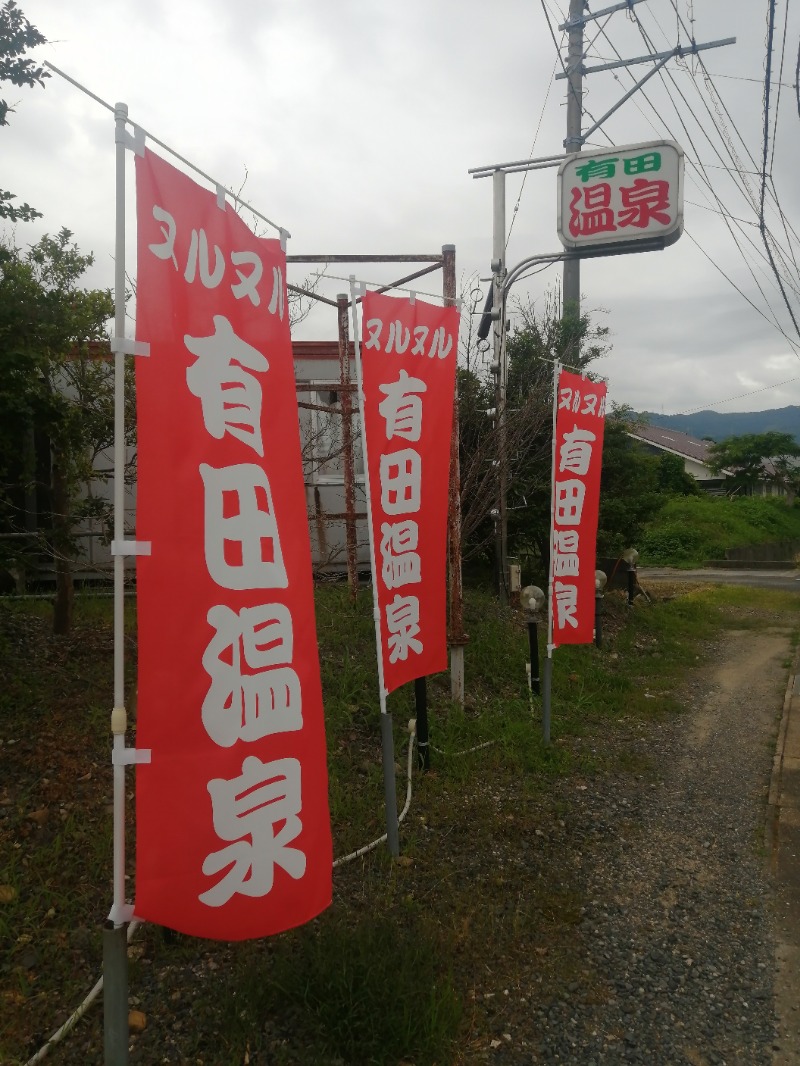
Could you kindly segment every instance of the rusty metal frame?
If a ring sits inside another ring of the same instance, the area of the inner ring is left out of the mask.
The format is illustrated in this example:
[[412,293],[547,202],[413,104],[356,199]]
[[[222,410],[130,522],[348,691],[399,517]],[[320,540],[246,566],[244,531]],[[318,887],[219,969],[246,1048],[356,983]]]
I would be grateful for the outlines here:
[[[315,516],[321,545],[325,540],[324,526],[329,522],[345,520],[348,583],[351,597],[355,601],[358,591],[358,572],[356,522],[367,516],[355,512],[355,466],[352,423],[354,412],[352,398],[357,386],[352,383],[350,374],[349,295],[339,294],[335,301],[298,286],[288,285],[290,291],[337,308],[338,328],[339,382],[331,382],[332,390],[341,393],[342,441],[345,513],[324,512],[319,493],[315,491]],[[459,451],[459,421],[458,392],[457,388],[454,399],[448,514],[449,644],[461,656],[462,668],[461,690],[457,691],[454,679],[453,696],[463,701],[463,647],[468,641],[463,622],[463,594],[461,552],[461,515]],[[287,255],[287,264],[378,263],[421,263],[426,265],[375,290],[383,294],[440,269],[443,276],[442,288],[445,305],[450,306],[456,302],[455,245],[444,245],[440,254],[392,254],[388,255],[342,254]],[[298,400],[298,407],[338,414],[337,407]],[[297,384],[297,392],[318,391],[319,385]]]

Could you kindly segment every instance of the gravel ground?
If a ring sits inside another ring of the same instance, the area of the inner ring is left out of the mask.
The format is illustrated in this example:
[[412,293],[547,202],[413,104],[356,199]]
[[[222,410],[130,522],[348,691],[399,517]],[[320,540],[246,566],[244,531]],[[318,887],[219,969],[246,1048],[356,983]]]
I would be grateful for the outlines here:
[[[775,1032],[772,993],[775,964],[770,912],[772,888],[763,853],[764,817],[776,728],[786,681],[787,636],[784,630],[729,633],[718,649],[721,656],[704,677],[686,680],[690,710],[685,716],[648,728],[640,748],[655,767],[655,781],[620,782],[606,795],[587,788],[572,800],[565,863],[571,863],[586,900],[578,941],[578,971],[563,997],[533,1008],[534,1033],[523,1055],[514,1033],[506,1033],[487,1057],[495,1063],[539,1062],[579,1064],[624,1063],[758,1066],[771,1062]],[[579,848],[581,834],[592,844],[590,867],[584,869]]]

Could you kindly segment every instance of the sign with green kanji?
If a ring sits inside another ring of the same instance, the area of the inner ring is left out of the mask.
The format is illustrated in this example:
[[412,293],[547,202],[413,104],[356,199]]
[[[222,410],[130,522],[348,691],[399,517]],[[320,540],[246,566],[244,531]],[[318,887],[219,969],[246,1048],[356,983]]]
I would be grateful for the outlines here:
[[634,240],[660,238],[668,245],[680,238],[683,226],[683,150],[672,140],[617,147],[600,152],[574,153],[565,159],[558,170],[558,236],[568,250],[617,244]]

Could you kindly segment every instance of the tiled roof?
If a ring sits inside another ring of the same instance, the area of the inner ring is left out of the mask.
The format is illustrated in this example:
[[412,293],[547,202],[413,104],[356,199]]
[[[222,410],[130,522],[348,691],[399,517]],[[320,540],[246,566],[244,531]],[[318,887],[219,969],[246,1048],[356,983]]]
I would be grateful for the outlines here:
[[679,431],[660,427],[648,424],[634,426],[629,432],[630,436],[659,448],[699,462],[706,466],[710,464],[710,457],[709,450],[712,442],[699,439]]

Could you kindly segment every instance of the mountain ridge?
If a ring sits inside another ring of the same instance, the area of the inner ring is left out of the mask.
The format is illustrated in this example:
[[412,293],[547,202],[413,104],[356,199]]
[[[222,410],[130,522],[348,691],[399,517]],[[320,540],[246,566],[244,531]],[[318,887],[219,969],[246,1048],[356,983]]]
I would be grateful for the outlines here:
[[676,430],[701,439],[707,437],[719,442],[729,437],[770,432],[791,433],[800,444],[800,406],[794,405],[785,407],[756,412],[736,412],[722,413],[711,410],[698,411],[690,414],[665,415],[654,412],[643,411],[636,416],[655,426]]

